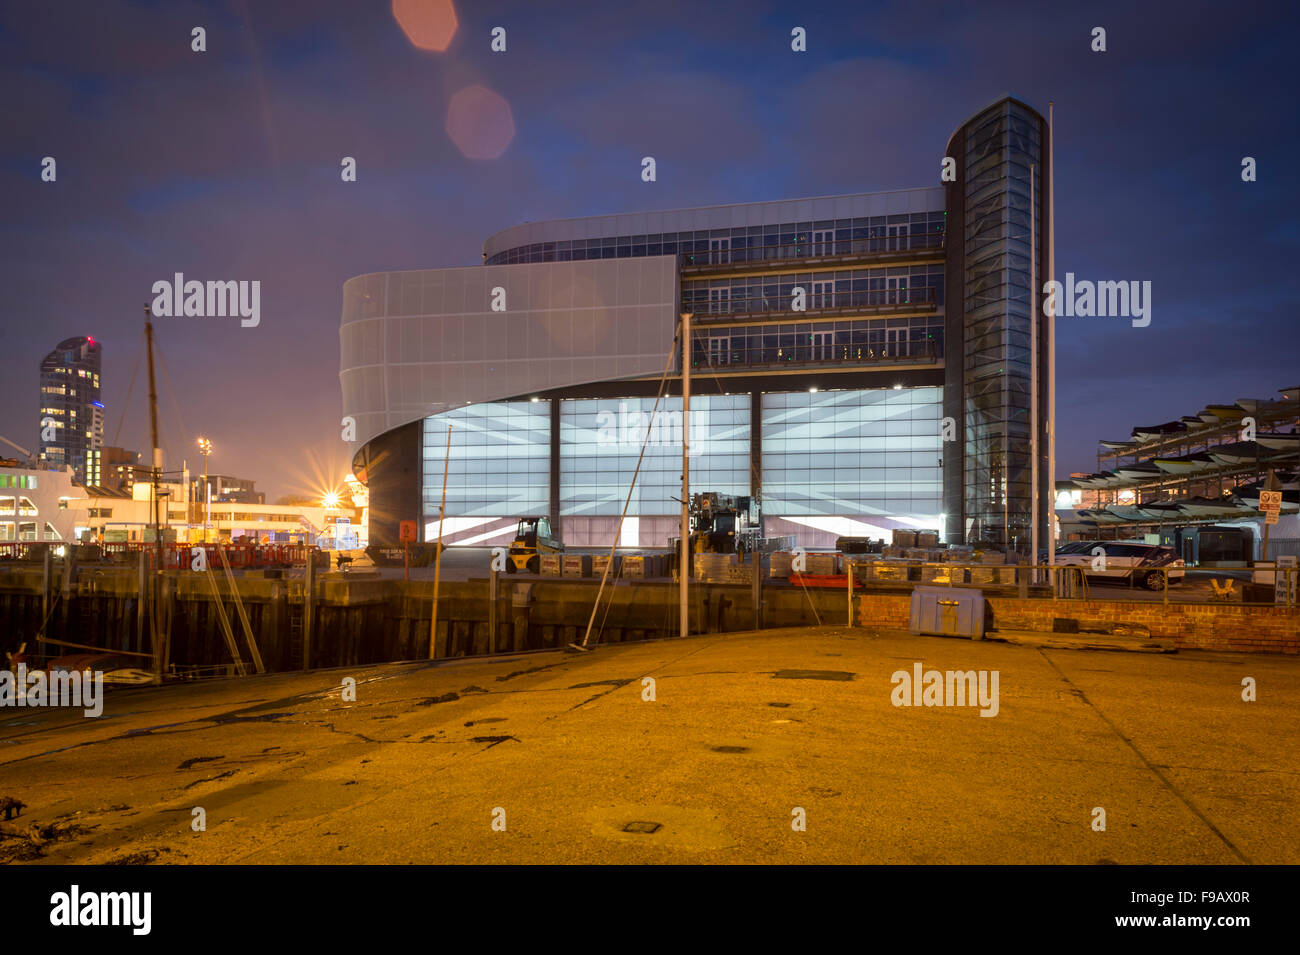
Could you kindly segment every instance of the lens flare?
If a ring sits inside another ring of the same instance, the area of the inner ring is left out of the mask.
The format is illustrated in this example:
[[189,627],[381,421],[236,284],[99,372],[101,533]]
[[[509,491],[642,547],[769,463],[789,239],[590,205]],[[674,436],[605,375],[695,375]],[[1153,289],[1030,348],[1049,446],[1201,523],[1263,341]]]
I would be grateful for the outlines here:
[[511,107],[505,99],[495,92],[480,85],[475,85],[460,90],[451,97],[447,115],[446,130],[451,139],[467,159],[496,159],[505,151],[514,137],[515,129]]
[[451,0],[392,0],[392,11],[394,18],[411,43],[417,48],[437,52],[445,52],[458,29],[458,20]]

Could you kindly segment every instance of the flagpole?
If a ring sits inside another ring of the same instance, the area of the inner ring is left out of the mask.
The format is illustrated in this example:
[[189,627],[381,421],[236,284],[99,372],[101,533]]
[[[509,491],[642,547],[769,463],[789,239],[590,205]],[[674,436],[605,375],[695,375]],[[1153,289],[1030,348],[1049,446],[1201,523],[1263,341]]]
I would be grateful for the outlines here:
[[685,637],[689,632],[688,579],[692,569],[690,565],[689,505],[690,501],[689,468],[690,410],[690,371],[693,349],[691,326],[692,313],[685,311],[681,314],[682,328],[683,435],[682,468],[682,503],[681,514],[679,576],[680,620],[680,636]]
[[[1055,293],[1052,297],[1047,326],[1048,425],[1047,429],[1048,449],[1048,471],[1049,485],[1052,489],[1048,537],[1048,565],[1054,565],[1056,524],[1055,519],[1055,492],[1054,488],[1056,459],[1056,356],[1055,321],[1058,304]],[[1049,281],[1055,280],[1054,239],[1056,222],[1054,199],[1056,173],[1054,161],[1054,104],[1049,101],[1048,142],[1049,147],[1048,156],[1049,181],[1048,198],[1048,223],[1047,236]]]
[[1038,308],[1036,233],[1036,165],[1031,163],[1030,170],[1030,294],[1029,309],[1030,313],[1031,407],[1031,549],[1030,560],[1031,566],[1036,565],[1039,543],[1040,488],[1039,429],[1040,373],[1038,347]]

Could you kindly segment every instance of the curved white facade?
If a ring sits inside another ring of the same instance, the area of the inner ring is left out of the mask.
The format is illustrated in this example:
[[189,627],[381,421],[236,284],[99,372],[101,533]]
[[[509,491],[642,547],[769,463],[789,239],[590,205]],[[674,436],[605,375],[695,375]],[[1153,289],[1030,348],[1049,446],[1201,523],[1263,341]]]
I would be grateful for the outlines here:
[[466,404],[500,400],[581,384],[662,374],[672,342],[677,318],[676,256],[668,256],[376,273],[355,277],[344,284],[340,341],[343,414],[355,420],[358,446],[398,426]]

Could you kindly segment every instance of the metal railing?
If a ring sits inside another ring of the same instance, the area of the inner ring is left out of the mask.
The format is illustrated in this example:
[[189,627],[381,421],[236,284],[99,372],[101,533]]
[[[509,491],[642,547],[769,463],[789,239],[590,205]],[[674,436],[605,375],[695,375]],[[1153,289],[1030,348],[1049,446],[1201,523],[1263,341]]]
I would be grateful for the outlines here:
[[[308,554],[321,555],[320,548],[313,545],[282,543],[259,544],[197,543],[190,544],[165,542],[163,546],[163,569],[191,569],[196,550],[204,549],[208,566],[220,565],[220,549],[233,569],[247,569],[300,566],[306,563]],[[0,542],[0,560],[37,560],[42,558],[46,550],[64,549],[83,562],[102,560],[118,564],[132,564],[137,560],[136,553],[145,553],[147,567],[154,570],[157,560],[157,550],[154,542],[108,542],[101,544],[90,544],[71,541],[21,541],[17,542]]]
[[[621,237],[601,239],[599,245],[579,248],[559,248],[572,243],[548,242],[502,250],[484,261],[488,265],[636,257],[651,255],[680,255],[685,267],[749,263],[786,259],[883,254],[900,254],[943,250],[946,232],[930,224],[917,222],[865,227],[871,234],[849,238],[829,238],[826,233],[839,230],[804,230],[792,232],[783,229],[773,233],[788,236],[783,241],[748,244],[751,236],[696,238],[692,236],[666,239],[652,234],[641,237]],[[746,243],[732,247],[732,241]]]
[[[813,283],[797,283],[804,291],[804,309],[795,311],[793,292],[747,296],[733,295],[730,289],[694,289],[683,292],[683,308],[693,309],[694,320],[702,322],[740,315],[762,315],[781,312],[797,321],[803,316],[831,311],[894,311],[910,309],[934,309],[937,305],[937,289],[932,287],[892,288],[850,291],[818,290]],[[726,297],[714,297],[710,293],[728,291]]]
[[793,367],[853,364],[858,365],[910,363],[924,365],[937,363],[940,356],[938,350],[931,345],[919,343],[899,343],[893,347],[877,345],[799,345],[786,348],[730,348],[715,350],[700,347],[701,342],[698,338],[692,365],[693,369],[726,369],[733,366],[749,368],[762,367]]
[[[928,585],[1003,591],[1015,590],[1020,597],[1037,597],[1061,600],[1132,600],[1131,591],[1140,584],[1153,593],[1159,592],[1162,606],[1170,603],[1170,574],[1182,574],[1185,582],[1186,568],[1154,567],[1124,568],[1127,588],[1116,588],[1116,596],[1109,596],[1100,588],[1093,588],[1089,581],[1100,579],[1120,583],[1121,576],[1102,576],[1081,565],[940,563],[887,560],[868,561],[847,560],[848,574],[853,587],[868,590],[874,585],[886,588],[896,588]],[[1207,605],[1223,602],[1259,606],[1300,607],[1300,567],[1258,568],[1253,575],[1270,575],[1271,584],[1248,582],[1252,587],[1273,586],[1273,601],[1245,600],[1245,587],[1238,589],[1236,580],[1215,587],[1206,600],[1174,602]],[[1159,586],[1150,586],[1151,578],[1158,578]]]
[[691,250],[678,250],[684,268],[726,265],[835,256],[857,256],[888,253],[902,253],[944,249],[945,232],[921,232],[901,235],[884,235],[847,239],[814,239],[739,247],[711,247]]

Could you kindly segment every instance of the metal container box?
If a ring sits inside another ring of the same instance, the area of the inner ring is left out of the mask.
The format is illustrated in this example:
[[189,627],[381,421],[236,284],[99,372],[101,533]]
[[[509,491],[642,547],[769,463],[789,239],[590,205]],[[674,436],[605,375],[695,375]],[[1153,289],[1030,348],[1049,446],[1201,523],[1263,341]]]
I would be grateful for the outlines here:
[[972,639],[982,639],[984,635],[985,602],[982,594],[977,591],[963,589],[939,587],[918,587],[913,590],[910,612],[910,631],[915,634],[968,637]]

